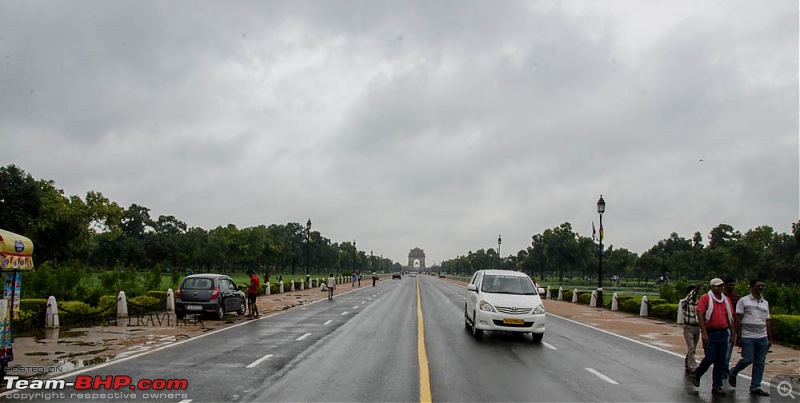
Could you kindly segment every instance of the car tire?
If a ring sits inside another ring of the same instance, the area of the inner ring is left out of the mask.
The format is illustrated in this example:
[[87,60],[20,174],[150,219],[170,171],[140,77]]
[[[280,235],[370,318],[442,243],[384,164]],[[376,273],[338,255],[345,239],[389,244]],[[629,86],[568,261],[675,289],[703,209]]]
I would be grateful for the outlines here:
[[544,334],[542,333],[531,333],[532,338],[532,342],[537,343],[541,343],[543,339]]
[[477,328],[476,312],[473,312],[472,325],[472,332],[473,336],[477,339],[481,338],[483,334],[483,330]]
[[465,305],[464,316],[464,320],[465,328],[470,328],[470,323],[467,311],[466,303]]
[[246,311],[245,302],[241,300],[239,309],[236,311],[239,316],[243,316],[244,315]]
[[220,301],[219,305],[218,303],[218,308],[216,312],[216,319],[221,320],[224,318],[225,313],[223,301]]

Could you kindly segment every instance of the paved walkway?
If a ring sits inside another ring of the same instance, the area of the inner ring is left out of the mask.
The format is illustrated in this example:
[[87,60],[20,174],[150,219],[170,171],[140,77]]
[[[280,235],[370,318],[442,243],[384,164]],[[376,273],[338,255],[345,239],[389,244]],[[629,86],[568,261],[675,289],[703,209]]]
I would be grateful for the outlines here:
[[[680,355],[685,356],[687,349],[683,336],[683,326],[675,323],[653,318],[644,318],[625,312],[613,311],[603,308],[594,308],[586,305],[562,301],[546,300],[545,305],[547,313],[556,315],[589,325],[657,347]],[[767,382],[777,375],[791,375],[795,377],[800,377],[800,350],[782,345],[773,344],[767,356],[764,378]],[[740,357],[740,348],[736,347],[731,358],[731,366],[734,366]],[[701,360],[704,356],[701,344],[697,349],[697,359]],[[681,360],[675,370],[682,372],[684,367]],[[741,373],[749,376],[752,365]]]

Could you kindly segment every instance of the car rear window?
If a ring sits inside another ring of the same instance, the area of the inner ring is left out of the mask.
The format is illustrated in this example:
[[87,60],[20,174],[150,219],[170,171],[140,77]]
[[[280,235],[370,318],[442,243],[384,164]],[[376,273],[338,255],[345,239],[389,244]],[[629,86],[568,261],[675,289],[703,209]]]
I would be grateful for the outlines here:
[[212,279],[208,278],[193,278],[189,279],[185,279],[182,288],[189,289],[211,289],[213,284]]
[[535,295],[537,292],[533,285],[532,281],[528,277],[515,276],[493,275],[486,275],[483,280],[481,290],[488,293],[512,294],[525,295]]

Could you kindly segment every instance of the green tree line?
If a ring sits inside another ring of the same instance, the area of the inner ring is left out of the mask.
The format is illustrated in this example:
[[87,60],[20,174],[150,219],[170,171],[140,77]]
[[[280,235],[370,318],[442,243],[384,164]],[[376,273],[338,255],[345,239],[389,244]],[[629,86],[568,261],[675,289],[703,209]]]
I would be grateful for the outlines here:
[[400,270],[400,264],[356,249],[355,241],[334,242],[316,231],[307,231],[306,226],[299,223],[260,225],[241,229],[231,224],[207,230],[199,227],[188,227],[186,223],[171,215],[152,217],[149,208],[134,203],[125,208],[95,191],[88,191],[84,198],[68,196],[50,180],[38,180],[15,165],[0,167],[0,228],[28,236],[34,243],[34,262],[39,266],[62,268],[64,276],[73,273],[67,267],[86,267],[160,273],[193,271],[233,273],[253,269],[260,273],[304,273],[309,265],[311,273],[341,273]]
[[[740,279],[757,278],[782,284],[800,284],[800,221],[792,223],[792,234],[779,233],[769,226],[761,226],[742,233],[727,224],[721,224],[710,230],[706,245],[700,232],[694,233],[691,239],[684,238],[674,232],[640,255],[623,248],[616,248],[612,245],[603,248],[602,255],[604,282],[609,281],[612,276],[628,279],[644,280],[664,278],[673,279],[707,279],[715,277]],[[590,278],[597,279],[600,252],[598,243],[591,238],[578,235],[568,222],[533,236],[531,246],[507,256],[499,256],[495,249],[472,251],[441,263],[441,269],[448,272],[467,274],[477,269],[496,268],[519,270],[539,279],[556,278],[561,282],[566,277]]]

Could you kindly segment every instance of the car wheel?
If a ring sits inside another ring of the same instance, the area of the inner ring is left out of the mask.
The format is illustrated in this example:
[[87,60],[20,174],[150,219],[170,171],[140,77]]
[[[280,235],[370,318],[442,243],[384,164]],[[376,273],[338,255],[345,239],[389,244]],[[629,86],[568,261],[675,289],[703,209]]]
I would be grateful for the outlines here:
[[474,337],[478,339],[480,339],[481,338],[483,334],[483,330],[477,328],[476,312],[473,312],[472,325],[472,332]]
[[542,341],[544,333],[531,333],[532,339],[532,341],[536,343],[540,343]]
[[216,313],[216,317],[218,320],[222,320],[224,318],[225,312],[224,308],[223,301],[220,301],[219,305],[218,303],[218,308]]
[[245,303],[246,302],[242,301],[241,300],[239,309],[236,311],[239,316],[243,316],[246,310]]
[[466,328],[469,328],[470,326],[469,318],[468,316],[466,304],[465,303],[464,318],[464,323]]

